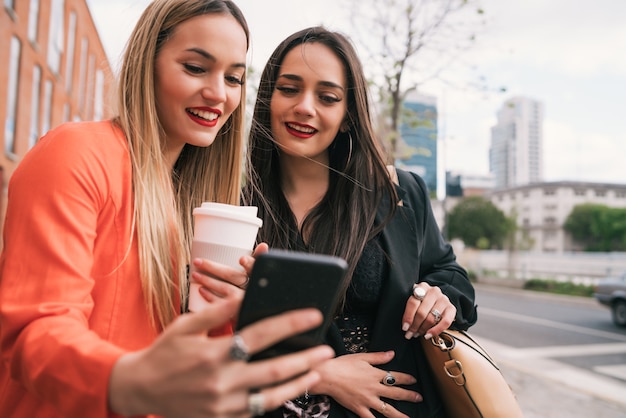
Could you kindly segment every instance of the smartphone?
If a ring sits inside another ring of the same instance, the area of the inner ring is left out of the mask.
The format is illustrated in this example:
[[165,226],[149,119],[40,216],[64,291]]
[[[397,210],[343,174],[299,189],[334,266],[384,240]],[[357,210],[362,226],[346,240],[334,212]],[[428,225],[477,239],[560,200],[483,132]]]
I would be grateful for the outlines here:
[[252,356],[251,361],[268,358],[297,351],[321,344],[328,328],[336,313],[344,284],[347,279],[346,274],[348,266],[345,260],[340,257],[293,251],[273,249],[257,257],[250,275],[250,280],[239,313],[236,328],[238,330],[261,319],[291,310],[312,307],[319,309],[325,318],[321,326],[298,335],[290,337],[263,351]]

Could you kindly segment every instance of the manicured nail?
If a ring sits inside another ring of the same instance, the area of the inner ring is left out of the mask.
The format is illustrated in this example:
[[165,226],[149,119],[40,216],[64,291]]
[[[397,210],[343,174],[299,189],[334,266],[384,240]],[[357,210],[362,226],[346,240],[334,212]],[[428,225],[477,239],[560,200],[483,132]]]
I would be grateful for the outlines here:
[[410,340],[413,336],[414,335],[413,332],[409,331],[405,333],[405,339]]
[[419,394],[417,394],[415,400],[417,402],[421,402],[423,399],[423,397]]
[[428,333],[424,335],[424,339],[428,340],[432,338],[432,334]]
[[406,332],[409,329],[410,325],[410,324],[406,322],[404,323],[403,323],[402,327],[402,331]]
[[412,337],[414,338],[418,338],[420,335],[421,334],[417,333]]

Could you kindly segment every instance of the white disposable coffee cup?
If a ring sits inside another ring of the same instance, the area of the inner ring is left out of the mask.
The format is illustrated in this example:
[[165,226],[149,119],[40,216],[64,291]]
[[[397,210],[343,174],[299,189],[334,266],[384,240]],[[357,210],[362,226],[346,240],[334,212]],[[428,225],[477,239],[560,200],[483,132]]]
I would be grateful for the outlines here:
[[191,275],[195,270],[193,260],[197,258],[203,258],[233,267],[243,271],[243,267],[239,263],[240,256],[252,254],[258,230],[262,224],[262,220],[257,217],[258,208],[254,206],[239,206],[210,202],[206,202],[193,210],[194,222],[194,233],[191,251],[189,303],[188,308],[192,312],[201,310],[209,305],[199,292],[200,284],[195,283]]

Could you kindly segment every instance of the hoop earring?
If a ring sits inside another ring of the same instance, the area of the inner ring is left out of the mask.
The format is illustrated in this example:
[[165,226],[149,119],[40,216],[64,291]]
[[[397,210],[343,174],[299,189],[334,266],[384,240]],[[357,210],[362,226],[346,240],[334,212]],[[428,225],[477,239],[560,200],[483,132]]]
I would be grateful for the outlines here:
[[348,157],[346,161],[346,168],[350,161],[353,149],[353,140],[350,131],[348,131],[349,143],[349,153]]

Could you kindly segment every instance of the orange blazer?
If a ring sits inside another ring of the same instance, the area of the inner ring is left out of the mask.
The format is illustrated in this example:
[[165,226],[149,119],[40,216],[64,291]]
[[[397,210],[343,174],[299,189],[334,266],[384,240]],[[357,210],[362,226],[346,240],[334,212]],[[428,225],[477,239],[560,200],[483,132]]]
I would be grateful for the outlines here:
[[25,157],[11,177],[4,233],[4,246],[0,261],[0,417],[23,418],[50,417],[112,417],[107,405],[109,375],[116,360],[127,351],[141,349],[152,343],[160,330],[153,329],[146,310],[140,281],[137,245],[132,227],[133,199],[130,160],[125,137],[110,121],[67,123],[49,132]]

